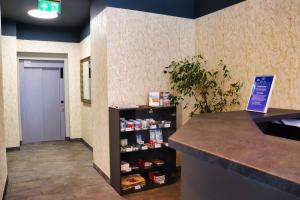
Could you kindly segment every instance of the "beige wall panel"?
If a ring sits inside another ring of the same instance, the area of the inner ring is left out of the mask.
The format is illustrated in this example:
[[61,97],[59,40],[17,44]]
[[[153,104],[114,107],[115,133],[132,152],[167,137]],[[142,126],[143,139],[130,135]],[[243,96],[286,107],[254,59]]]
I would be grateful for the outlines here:
[[[163,73],[164,67],[168,66],[172,60],[180,59],[185,57],[194,55],[195,51],[195,37],[194,20],[144,12],[113,8],[108,8],[109,12],[108,35],[108,71],[109,83],[108,87],[109,95],[109,105],[128,105],[132,104],[143,105],[147,104],[148,93],[151,91],[165,91],[169,90],[168,77]],[[184,122],[187,121],[189,111],[184,111],[181,115],[181,110],[179,110],[179,116]]]
[[19,109],[19,97],[18,90],[19,92],[18,75],[17,50],[17,41],[15,36],[2,36],[2,59],[3,81],[3,89],[4,111],[4,129],[6,141],[6,147],[18,147],[20,144],[20,132]]
[[108,55],[109,95],[109,105],[125,105],[136,104],[143,105],[147,103],[148,93],[151,91],[163,91],[168,90],[168,77],[163,73],[164,67],[168,66],[172,60],[189,56],[194,54],[194,24],[193,20],[180,18],[169,16],[115,8],[109,8],[108,39]]
[[[82,114],[81,118],[82,122],[82,137],[89,145],[93,146],[93,140],[92,125],[93,127],[92,120],[92,110],[91,105],[83,103],[82,102],[82,106],[81,110]],[[83,59],[91,55],[91,49],[90,40],[90,36],[89,36],[84,39],[84,40],[80,42],[81,58],[82,59]]]
[[[2,60],[1,51],[0,54],[0,197],[2,197],[4,190],[7,177],[7,164],[6,155],[5,142],[4,123],[3,114],[4,116],[3,91],[3,77]],[[0,39],[0,50],[1,48],[1,43],[2,43]],[[0,24],[1,26],[1,21]],[[1,16],[0,18],[1,20]],[[1,27],[0,29],[1,31]]]
[[245,85],[242,91],[242,109],[245,108],[253,80],[255,75],[277,75],[277,82],[274,89],[272,99],[270,103],[270,107],[290,108],[299,109],[300,97],[298,92],[300,84],[299,74],[300,76],[300,26],[299,19],[300,1],[288,0],[249,0],[209,15],[203,17],[196,20],[196,49],[197,53],[202,52],[209,61],[212,66],[215,66],[215,62],[221,58],[230,66],[234,79],[239,80],[243,80]]
[[92,102],[91,109],[93,110],[92,114],[93,120],[93,151],[94,163],[110,178],[110,170],[109,147],[109,129],[108,110],[107,69],[107,26],[107,9],[106,9],[91,20],[91,55],[92,83]]

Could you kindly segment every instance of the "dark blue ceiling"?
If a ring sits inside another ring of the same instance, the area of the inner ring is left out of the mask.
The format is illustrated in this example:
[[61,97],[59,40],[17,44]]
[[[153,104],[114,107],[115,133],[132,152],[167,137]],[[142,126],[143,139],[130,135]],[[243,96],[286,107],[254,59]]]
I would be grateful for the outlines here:
[[244,1],[246,0],[195,0],[195,4],[194,17],[197,18],[214,12],[225,8]]
[[90,34],[89,20],[102,11],[106,7],[113,7],[134,10],[161,14],[194,19],[214,12],[243,1],[245,0],[62,0],[62,14],[57,19],[51,20],[41,20],[33,18],[27,15],[27,11],[37,7],[38,0],[1,0],[2,22],[2,35],[14,35],[21,39],[69,42],[79,42]]
[[[105,7],[112,7],[128,9],[149,12],[168,15],[186,18],[194,19],[211,13],[222,9],[241,2],[246,0],[92,0],[92,5],[99,7],[100,12]],[[92,12],[92,17],[98,12]]]
[[90,18],[90,0],[62,0],[62,11],[61,15],[57,18],[52,20],[42,20],[31,17],[27,14],[28,10],[35,9],[38,7],[38,0],[1,0],[1,8],[2,14],[1,12],[2,17],[17,21],[23,23],[37,25],[43,25],[59,27],[64,27],[64,28],[68,27],[70,28],[81,27],[88,23]]

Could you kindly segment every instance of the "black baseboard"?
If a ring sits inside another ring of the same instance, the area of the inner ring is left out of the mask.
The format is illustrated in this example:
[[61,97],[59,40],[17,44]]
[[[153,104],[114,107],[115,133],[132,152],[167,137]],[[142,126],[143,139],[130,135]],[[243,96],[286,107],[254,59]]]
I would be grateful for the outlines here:
[[89,150],[93,152],[93,147],[88,144],[84,139],[81,139],[81,142],[89,149],[91,149]]
[[20,151],[20,147],[8,147],[10,148],[6,148],[6,152]]
[[80,138],[70,138],[70,141],[73,142],[82,142],[82,139]]
[[176,169],[176,173],[178,178],[179,177],[180,179],[181,175],[181,166],[177,166]]
[[105,180],[108,184],[111,184],[110,178],[94,163],[93,162],[93,167]]
[[84,139],[80,138],[72,138],[66,137],[66,141],[75,142],[80,142],[84,144],[89,150],[93,152],[93,147],[88,144]]
[[8,180],[9,182],[8,176],[7,176],[4,190],[2,198],[2,200],[5,200],[8,186]]

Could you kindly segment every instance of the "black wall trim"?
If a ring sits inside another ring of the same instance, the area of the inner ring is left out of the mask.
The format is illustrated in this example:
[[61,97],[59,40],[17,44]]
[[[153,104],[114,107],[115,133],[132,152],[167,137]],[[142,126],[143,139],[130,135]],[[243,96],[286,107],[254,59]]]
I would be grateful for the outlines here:
[[89,150],[93,152],[93,147],[88,144],[84,139],[81,139],[81,141]]
[[70,141],[73,142],[82,142],[82,138],[70,138]]
[[6,152],[20,151],[21,150],[20,147],[8,147],[10,148],[6,148]]
[[70,139],[69,137],[67,138],[66,136],[66,141],[75,142],[80,142],[84,144],[89,150],[93,152],[93,147],[88,144],[83,138],[78,138]]
[[94,163],[93,162],[93,167],[105,180],[108,184],[111,184],[110,178]]
[[9,179],[7,175],[6,180],[4,191],[2,196],[2,200],[5,200],[6,199],[6,195],[8,186]]

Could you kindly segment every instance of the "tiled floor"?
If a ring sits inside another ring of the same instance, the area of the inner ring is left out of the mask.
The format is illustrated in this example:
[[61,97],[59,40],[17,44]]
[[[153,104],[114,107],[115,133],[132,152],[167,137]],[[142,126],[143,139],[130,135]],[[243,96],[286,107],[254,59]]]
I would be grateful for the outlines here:
[[13,152],[8,152],[8,160],[9,182],[6,199],[9,200],[82,200],[160,200],[178,200],[180,195],[180,188],[178,183],[173,185],[145,192],[133,194],[123,197],[119,196],[92,167],[92,152],[87,149],[82,143],[76,142],[50,142],[25,145],[21,146],[21,151]]

